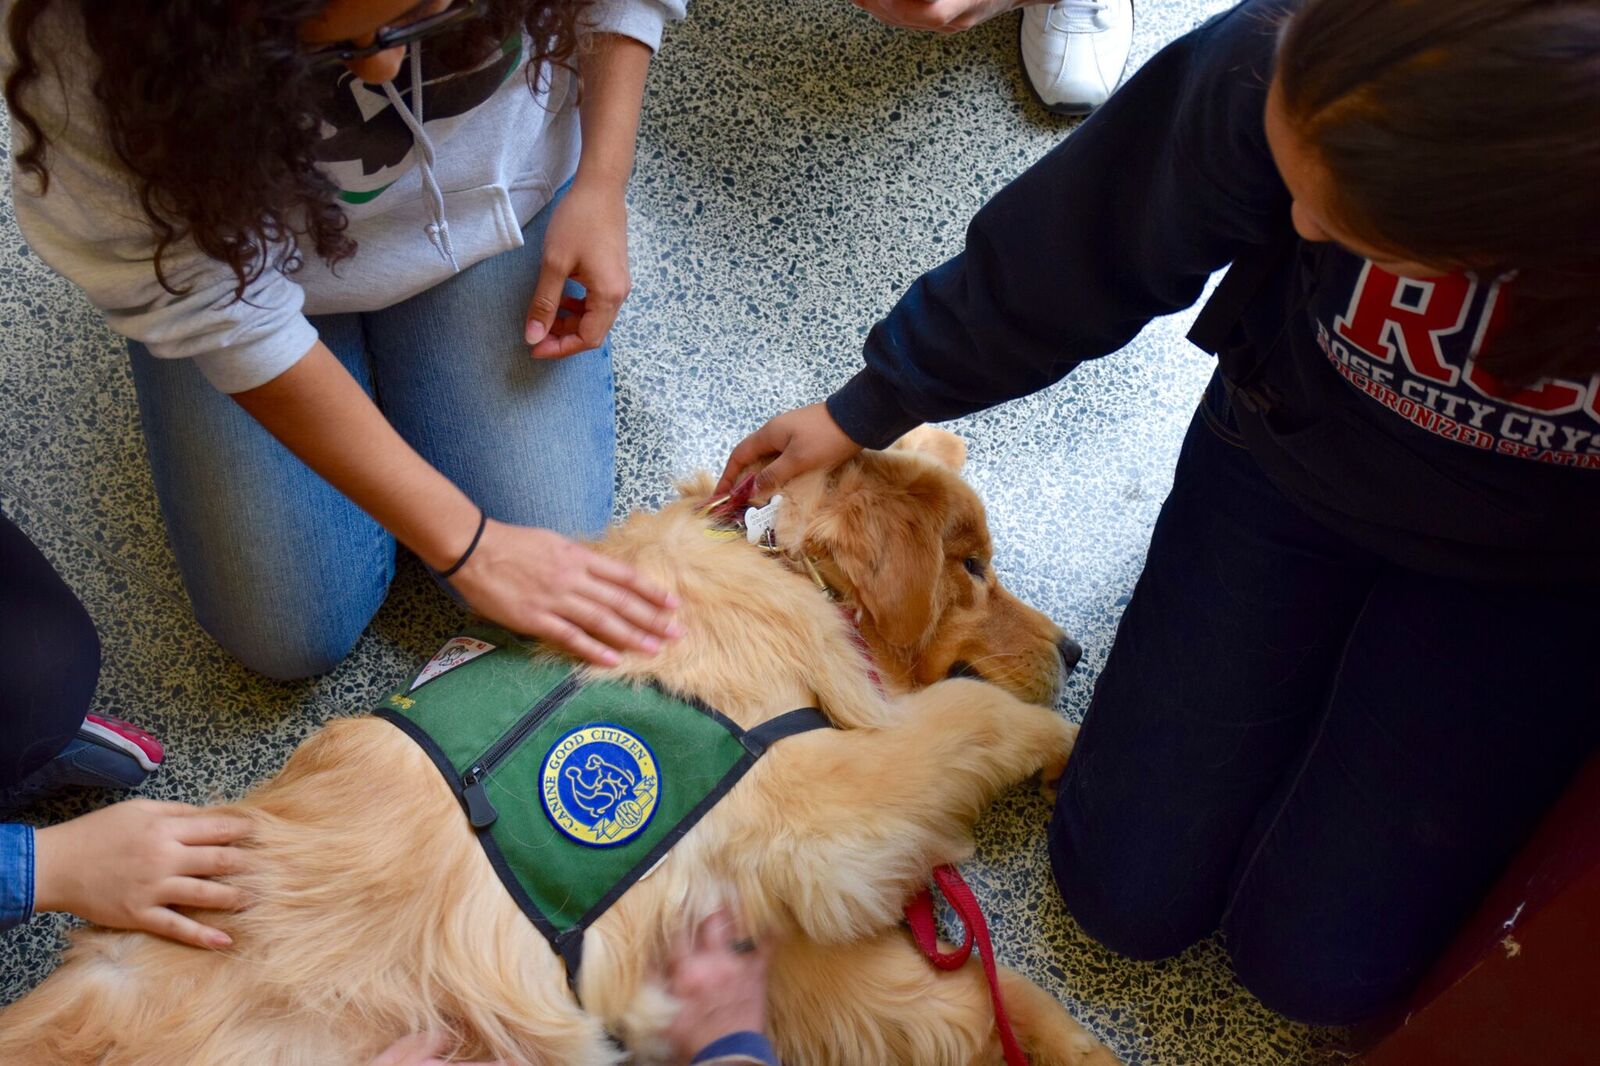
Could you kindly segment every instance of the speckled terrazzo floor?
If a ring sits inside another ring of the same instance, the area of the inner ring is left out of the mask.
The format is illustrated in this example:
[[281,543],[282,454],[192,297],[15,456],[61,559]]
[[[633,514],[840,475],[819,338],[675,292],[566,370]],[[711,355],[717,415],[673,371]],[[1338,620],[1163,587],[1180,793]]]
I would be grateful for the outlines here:
[[[818,398],[853,371],[864,332],[911,279],[959,249],[965,222],[983,199],[1071,130],[1031,100],[1015,64],[1015,15],[951,39],[889,31],[842,0],[695,0],[689,22],[673,28],[651,77],[631,198],[635,292],[615,336],[619,408],[619,510],[661,501],[672,477],[720,462],[731,444],[769,412]],[[0,239],[0,501],[85,600],[102,633],[106,660],[95,706],[149,723],[169,744],[168,766],[142,790],[149,796],[198,802],[237,795],[278,767],[292,747],[328,717],[362,710],[458,620],[414,561],[403,564],[391,598],[351,658],[334,674],[303,684],[271,684],[234,665],[194,623],[163,536],[122,349],[81,296],[25,250],[10,213],[8,188]],[[1014,590],[1070,628],[1087,651],[1063,698],[1063,713],[1080,719],[1124,598],[1131,589],[1183,430],[1211,364],[1182,341],[1187,315],[1155,323],[1128,351],[1081,370],[1050,392],[955,424],[972,445],[968,476],[989,503],[1001,573]],[[1285,1066],[1329,1058],[1336,1035],[1283,1022],[1234,984],[1214,942],[1155,965],[1120,960],[1086,939],[1056,900],[1044,852],[1045,802],[1029,789],[1004,797],[979,827],[979,855],[965,870],[989,911],[1002,958],[1039,980],[1129,1063],[1144,1066]],[[20,996],[52,968],[64,923],[51,916],[0,937],[0,1002]],[[1140,0],[1134,62],[1227,4],[1219,0]],[[64,818],[110,798],[84,795],[33,815]]]

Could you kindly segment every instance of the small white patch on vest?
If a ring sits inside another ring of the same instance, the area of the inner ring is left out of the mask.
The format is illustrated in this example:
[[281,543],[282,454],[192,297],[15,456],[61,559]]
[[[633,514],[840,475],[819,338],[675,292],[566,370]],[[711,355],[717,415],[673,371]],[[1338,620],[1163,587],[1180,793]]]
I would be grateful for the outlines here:
[[447,641],[422,669],[407,691],[413,691],[421,685],[486,653],[496,649],[496,645],[472,637],[458,636]]

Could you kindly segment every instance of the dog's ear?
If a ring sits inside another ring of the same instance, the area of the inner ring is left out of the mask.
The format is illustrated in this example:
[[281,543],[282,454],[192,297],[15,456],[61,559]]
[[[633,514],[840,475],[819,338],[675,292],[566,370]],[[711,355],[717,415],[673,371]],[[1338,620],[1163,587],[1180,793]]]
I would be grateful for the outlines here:
[[959,474],[964,466],[967,450],[964,440],[954,433],[925,424],[908,432],[891,445],[891,450],[901,450],[923,455],[939,463],[954,473]]
[[843,576],[859,607],[871,618],[879,635],[890,644],[907,648],[920,646],[934,626],[944,555],[944,528],[948,505],[948,491],[937,473],[926,468],[906,470],[907,463],[886,463],[868,455],[853,469],[845,472],[805,531],[805,550]]

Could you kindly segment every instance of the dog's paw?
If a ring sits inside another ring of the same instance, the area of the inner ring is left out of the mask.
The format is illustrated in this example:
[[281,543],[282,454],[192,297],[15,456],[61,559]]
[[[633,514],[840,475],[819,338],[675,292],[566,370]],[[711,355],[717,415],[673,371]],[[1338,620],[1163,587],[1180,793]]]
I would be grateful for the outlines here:
[[1040,771],[1040,792],[1053,806],[1056,802],[1059,784],[1065,772],[1067,761],[1070,756],[1079,728],[1077,724],[1063,721],[1059,733],[1060,743],[1056,750],[1052,751]]

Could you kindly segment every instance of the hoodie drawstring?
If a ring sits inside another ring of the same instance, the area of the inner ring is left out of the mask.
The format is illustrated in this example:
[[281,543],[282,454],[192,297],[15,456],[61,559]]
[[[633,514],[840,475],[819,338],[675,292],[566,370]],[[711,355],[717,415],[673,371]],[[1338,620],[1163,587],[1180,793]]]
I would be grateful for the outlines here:
[[429,200],[432,219],[424,228],[429,241],[440,255],[447,260],[455,271],[460,271],[451,243],[448,222],[445,217],[443,195],[433,170],[435,155],[434,147],[424,128],[423,83],[420,42],[413,42],[409,49],[410,70],[414,109],[407,106],[390,79],[382,84],[386,97],[414,137],[414,151],[420,168],[422,183]]

